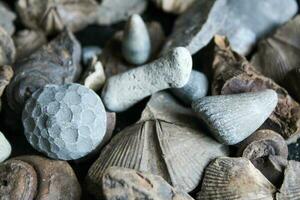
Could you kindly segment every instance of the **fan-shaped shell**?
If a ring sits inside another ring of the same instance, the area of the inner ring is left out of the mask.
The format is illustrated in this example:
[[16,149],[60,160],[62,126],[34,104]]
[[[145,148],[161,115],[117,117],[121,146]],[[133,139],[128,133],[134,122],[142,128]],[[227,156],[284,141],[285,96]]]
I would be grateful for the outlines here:
[[273,195],[276,191],[276,188],[256,169],[248,159],[242,158],[235,158],[223,157],[217,159],[210,164],[206,169],[201,189],[202,190],[198,193],[197,200],[259,200],[273,200]]
[[177,189],[185,191],[192,191],[200,182],[203,170],[210,161],[217,157],[228,154],[228,147],[218,143],[194,126],[195,119],[191,111],[178,105],[167,93],[158,93],[152,97],[146,108],[140,121],[117,134],[101,153],[99,158],[95,162],[89,170],[87,178],[88,186],[91,192],[97,195],[98,191],[104,171],[111,166],[116,166],[133,169],[144,172],[149,172],[153,174],[161,176]]

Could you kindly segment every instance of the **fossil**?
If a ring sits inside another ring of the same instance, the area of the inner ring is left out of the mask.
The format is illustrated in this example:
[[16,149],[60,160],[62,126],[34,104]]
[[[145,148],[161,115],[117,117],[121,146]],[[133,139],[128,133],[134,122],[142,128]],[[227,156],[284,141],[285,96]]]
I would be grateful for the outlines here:
[[7,30],[3,29],[0,25],[0,66],[5,65],[9,65],[13,63],[15,61],[16,51],[14,43],[11,37],[6,31]]
[[10,156],[12,148],[11,150],[11,146],[9,142],[5,137],[3,134],[3,133],[0,132],[0,163],[7,159]]
[[13,35],[14,31],[15,33],[15,28],[14,23],[13,23],[16,18],[16,14],[9,9],[4,2],[1,1],[0,4],[0,17],[1,15],[0,22],[0,27],[4,28],[9,35]]

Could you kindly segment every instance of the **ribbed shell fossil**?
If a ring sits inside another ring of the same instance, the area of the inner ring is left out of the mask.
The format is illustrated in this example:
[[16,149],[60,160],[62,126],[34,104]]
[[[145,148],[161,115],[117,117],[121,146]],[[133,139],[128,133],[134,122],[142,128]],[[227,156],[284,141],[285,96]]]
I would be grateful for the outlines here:
[[104,171],[111,166],[116,166],[134,169],[139,171],[148,172],[162,177],[177,189],[185,191],[192,191],[200,182],[203,171],[206,166],[210,161],[219,156],[228,155],[228,147],[220,144],[201,131],[198,127],[198,123],[192,111],[181,106],[167,93],[161,92],[152,96],[150,101],[144,111],[140,120],[135,124],[118,133],[102,151],[99,157],[91,167],[86,178],[89,190],[98,196],[101,181]]
[[259,92],[247,93],[228,95],[224,95],[205,97],[201,98],[193,103],[192,106],[195,111],[198,115],[206,124],[209,128],[216,139],[217,139],[222,143],[230,145],[237,144],[246,138],[262,125],[273,111],[277,104],[278,100],[276,92],[272,90],[267,90]]
[[81,49],[80,45],[72,33],[68,29],[47,45],[44,46],[33,54],[25,59],[21,61],[14,66],[15,74],[7,89],[7,96],[9,105],[15,112],[20,113],[22,110],[26,100],[30,97],[32,93],[48,84],[61,84],[73,82],[77,79],[81,69],[80,63]]
[[288,163],[284,173],[284,180],[282,185],[279,191],[280,192],[276,194],[276,200],[298,200],[300,196],[300,175],[299,177],[300,169],[300,163],[296,161],[288,161]]
[[273,200],[273,196],[276,191],[276,189],[252,164],[248,159],[244,158],[235,158],[221,157],[210,163],[208,167],[206,168],[202,185],[201,190],[198,194],[197,200],[256,200]]
[[300,33],[299,29],[300,25],[300,16],[298,16],[291,20],[283,26],[281,27],[270,37],[261,41],[258,45],[258,51],[253,57],[251,61],[252,65],[259,71],[266,76],[271,78],[278,83],[284,84],[283,80],[286,74],[291,70],[295,68],[300,66],[300,59],[298,55],[300,54],[300,40],[299,42]]
[[212,94],[215,95],[233,94],[240,93],[261,91],[267,89],[272,89],[277,92],[278,98],[278,103],[274,111],[262,126],[261,129],[270,129],[282,135],[286,139],[294,135],[299,135],[300,131],[300,106],[288,93],[285,89],[276,84],[273,80],[262,75],[253,68],[245,58],[232,51],[226,39],[219,37],[215,37],[214,63],[212,67],[214,76],[212,83]]
[[64,27],[68,27],[73,31],[77,31],[83,28],[94,21],[96,16],[97,7],[97,3],[93,0],[42,0],[44,1],[36,0],[18,0],[16,8],[24,25],[29,28],[36,29],[43,29],[46,33],[50,34],[58,31],[62,31]]

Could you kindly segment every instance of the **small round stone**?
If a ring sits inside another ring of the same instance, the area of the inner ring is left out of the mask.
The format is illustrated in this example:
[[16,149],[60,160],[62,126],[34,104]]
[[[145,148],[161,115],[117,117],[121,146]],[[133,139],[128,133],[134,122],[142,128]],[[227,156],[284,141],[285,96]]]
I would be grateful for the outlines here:
[[[71,160],[78,159],[85,156],[97,148],[97,146],[101,143],[106,131],[106,113],[101,100],[97,94],[83,85],[72,83],[74,84],[56,85],[47,85],[42,89],[37,90],[26,103],[25,107],[23,111],[22,119],[26,137],[30,144],[37,150],[44,153],[51,158],[65,160]],[[74,148],[75,146],[79,148]]]

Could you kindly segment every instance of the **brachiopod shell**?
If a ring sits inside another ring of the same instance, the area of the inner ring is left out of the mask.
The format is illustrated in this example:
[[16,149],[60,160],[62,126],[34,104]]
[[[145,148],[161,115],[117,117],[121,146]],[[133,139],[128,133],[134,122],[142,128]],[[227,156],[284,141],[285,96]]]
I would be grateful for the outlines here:
[[222,200],[226,199],[235,200],[246,200],[252,199],[269,200],[273,200],[273,196],[276,191],[276,189],[252,164],[248,159],[244,158],[235,158],[221,157],[212,162],[206,169],[201,189],[202,190],[198,193],[197,200]]
[[149,58],[151,53],[151,43],[148,31],[146,26],[143,20],[139,15],[135,14],[136,15],[133,15],[129,18],[125,28],[123,37],[122,46],[122,52],[125,59],[130,63],[138,65],[145,63]]
[[86,178],[88,185],[89,191],[95,195],[99,195],[99,189],[104,171],[111,166],[116,166],[134,169],[139,171],[148,172],[162,177],[177,189],[185,191],[192,191],[200,182],[204,168],[213,159],[220,156],[228,155],[228,147],[217,142],[199,129],[197,120],[191,110],[181,106],[171,96],[163,92],[154,94],[150,101],[142,114],[142,118],[135,124],[118,133],[102,151],[99,157],[90,168]]
[[110,111],[119,112],[126,110],[144,98],[161,90],[169,88],[174,88],[183,87],[188,82],[192,68],[192,59],[190,54],[185,48],[179,47],[171,51],[167,54],[156,60],[151,63],[138,67],[117,75],[110,77],[107,81],[102,92],[102,98],[105,105]]
[[193,103],[192,107],[196,111],[198,115],[207,125],[216,139],[223,143],[231,145],[239,143],[250,135],[263,124],[276,107],[278,100],[276,92],[272,90],[267,90],[259,92],[247,93],[228,95],[213,96],[201,98]]
[[67,84],[63,85],[47,85],[42,89],[37,90],[26,103],[22,116],[23,125],[25,130],[25,134],[27,139],[34,148],[54,159],[71,160],[82,158],[96,149],[101,142],[106,132],[106,112],[99,96],[91,90],[84,86],[77,84]]

